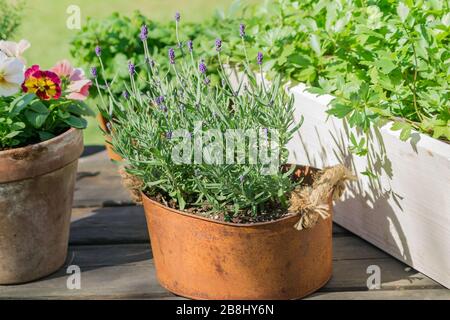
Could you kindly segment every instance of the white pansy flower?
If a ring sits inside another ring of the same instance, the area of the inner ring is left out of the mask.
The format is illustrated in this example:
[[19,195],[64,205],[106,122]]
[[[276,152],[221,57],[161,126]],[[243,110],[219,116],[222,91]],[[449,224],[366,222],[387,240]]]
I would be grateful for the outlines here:
[[1,52],[0,53],[0,97],[5,96],[10,96],[15,94],[19,91],[24,80],[24,72],[25,66],[22,61],[17,58],[12,58]]
[[13,58],[17,58],[23,62],[23,64],[26,64],[26,60],[23,57],[23,53],[32,45],[26,40],[20,40],[17,44],[16,42],[0,40],[0,51],[1,51],[9,57]]

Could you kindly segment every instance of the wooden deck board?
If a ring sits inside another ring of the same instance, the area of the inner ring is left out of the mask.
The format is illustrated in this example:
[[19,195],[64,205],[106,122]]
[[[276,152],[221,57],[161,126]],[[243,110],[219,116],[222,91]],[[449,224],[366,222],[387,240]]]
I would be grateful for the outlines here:
[[[117,173],[117,166],[106,159],[106,154],[102,152],[81,159],[79,166],[79,178],[77,182],[72,220],[69,251],[66,264],[58,272],[45,278],[28,284],[11,286],[0,286],[0,299],[35,299],[183,299],[172,294],[160,286],[156,278],[144,213],[142,207],[133,205],[127,192],[122,186],[120,177]],[[307,298],[312,300],[323,299],[450,299],[450,292],[432,280],[412,269],[339,226],[333,225],[333,232],[333,277],[322,289]],[[78,265],[81,269],[81,290],[67,290],[68,275],[66,271],[68,265]],[[381,290],[368,290],[366,283],[368,277],[367,266],[376,265],[381,268]]]
[[306,298],[306,300],[450,300],[450,293],[448,289],[442,288],[444,289],[433,289],[411,290],[392,290],[386,291],[382,290],[360,291],[329,292],[318,292]]
[[[120,207],[106,207],[84,208],[74,208],[72,214],[72,223],[71,228],[70,243],[78,245],[97,244],[130,243],[148,242],[149,240],[145,216],[142,206],[122,206]],[[334,224],[333,227],[333,233],[335,237],[343,237],[351,233]]]
[[101,152],[79,159],[77,180],[74,197],[74,207],[91,207],[114,206],[128,205],[133,204],[129,194],[122,185],[120,176],[117,172],[119,166],[106,158],[106,152]]
[[[150,248],[148,244],[126,244],[128,245],[71,246],[66,265],[56,273],[44,279],[29,284],[13,286],[0,286],[0,297],[5,299],[18,298],[44,298],[55,299],[59,298],[76,299],[94,298],[121,299],[146,298],[168,298],[174,296],[159,285],[156,279],[154,266]],[[324,298],[338,298],[340,294],[354,298],[369,299],[373,293],[376,297],[389,296],[403,298],[419,298],[418,289],[427,289],[424,293],[438,293],[440,298],[450,299],[450,292],[446,290],[447,296],[437,283],[413,271],[407,272],[403,264],[392,259],[380,258],[358,260],[334,260],[334,269],[333,276],[326,286],[311,298],[315,299]],[[367,291],[365,270],[369,264],[378,264],[382,270],[382,289]],[[66,285],[68,277],[66,273],[67,266],[72,264],[78,265],[82,270],[81,283],[81,290],[68,290]],[[391,295],[398,288],[402,288],[402,294]]]

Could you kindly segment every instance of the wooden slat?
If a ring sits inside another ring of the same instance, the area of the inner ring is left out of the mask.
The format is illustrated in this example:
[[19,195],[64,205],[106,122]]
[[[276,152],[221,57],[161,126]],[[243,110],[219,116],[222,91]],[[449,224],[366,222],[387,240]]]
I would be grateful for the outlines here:
[[[72,219],[70,243],[75,245],[86,244],[104,244],[149,242],[148,234],[145,216],[142,206],[125,206],[121,207],[107,207],[85,208],[74,208],[72,212]],[[350,235],[348,231],[334,224],[333,231],[335,237]]]
[[367,273],[368,266],[378,266],[381,270],[381,288],[385,290],[404,289],[419,289],[426,288],[431,289],[438,288],[442,288],[439,284],[427,277],[408,267],[404,264],[391,258],[378,258],[374,259],[348,260],[335,260],[333,263],[333,277],[322,290],[327,291],[340,291],[367,290],[367,279],[371,275]]
[[[75,299],[100,299],[107,298],[111,299],[132,298],[160,298],[173,296],[160,286],[156,280],[153,263],[148,245],[115,245],[113,246],[84,246],[71,248],[66,266],[62,268],[56,273],[42,280],[28,284],[15,286],[0,286],[0,298],[23,298],[28,299],[32,298]],[[71,290],[67,289],[68,274],[65,273],[69,264],[78,265],[81,269],[81,290]]]
[[142,206],[128,206],[126,207],[116,207],[96,208],[74,209],[72,212],[72,219],[70,241],[71,245],[106,244],[148,243],[149,240],[146,221]]
[[322,292],[316,293],[306,298],[306,300],[405,300],[450,300],[450,290],[446,289],[424,289],[420,290],[388,290],[390,291],[382,290],[358,291],[328,292]]
[[[0,298],[69,298],[73,299],[90,298],[164,298],[173,296],[158,284],[155,275],[155,271],[150,248],[148,244],[127,244],[129,245],[71,246],[67,265],[74,264],[80,266],[82,273],[82,290],[70,290],[66,289],[67,276],[65,267],[55,274],[45,279],[29,284],[17,286],[0,286]],[[422,288],[431,289],[440,289],[441,287],[431,280],[413,271],[405,271],[404,265],[392,259],[376,258],[367,260],[334,260],[333,279],[320,292],[353,291],[367,291],[366,282],[367,275],[365,272],[368,265],[375,264],[381,267],[382,273],[382,290],[389,294],[389,290],[401,287],[406,292]],[[401,298],[408,298],[407,294]]]
[[75,189],[74,202],[73,207],[96,207],[109,206],[132,205],[134,204],[131,199],[128,192],[122,185],[122,181],[118,171],[118,165],[113,163],[107,158],[106,151],[84,157],[79,160],[77,180]]

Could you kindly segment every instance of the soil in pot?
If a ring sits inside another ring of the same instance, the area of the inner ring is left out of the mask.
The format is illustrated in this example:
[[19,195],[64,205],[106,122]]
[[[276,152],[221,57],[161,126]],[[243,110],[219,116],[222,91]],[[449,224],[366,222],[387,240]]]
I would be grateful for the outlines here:
[[[157,276],[161,285],[177,295],[197,299],[295,299],[303,297],[322,287],[332,275],[332,218],[318,219],[314,227],[297,230],[294,226],[298,225],[299,216],[287,215],[280,219],[264,222],[241,224],[214,220],[173,209],[142,195],[143,204],[145,209]],[[332,209],[332,193],[326,202],[327,212],[331,217]],[[296,174],[306,172],[299,168]]]
[[64,264],[67,253],[71,211],[78,159],[83,150],[82,131],[71,129],[50,140],[30,146],[0,152],[0,284],[13,284],[27,282],[41,278],[56,271]]

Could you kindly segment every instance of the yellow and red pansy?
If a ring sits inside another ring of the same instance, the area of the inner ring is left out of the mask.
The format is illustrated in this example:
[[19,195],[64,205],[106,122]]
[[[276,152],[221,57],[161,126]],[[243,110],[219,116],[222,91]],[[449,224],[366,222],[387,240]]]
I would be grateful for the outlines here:
[[26,93],[34,93],[42,100],[58,99],[61,95],[61,80],[54,72],[50,71],[46,71],[40,70],[39,65],[34,65],[25,71],[25,80],[22,86],[22,90]]

